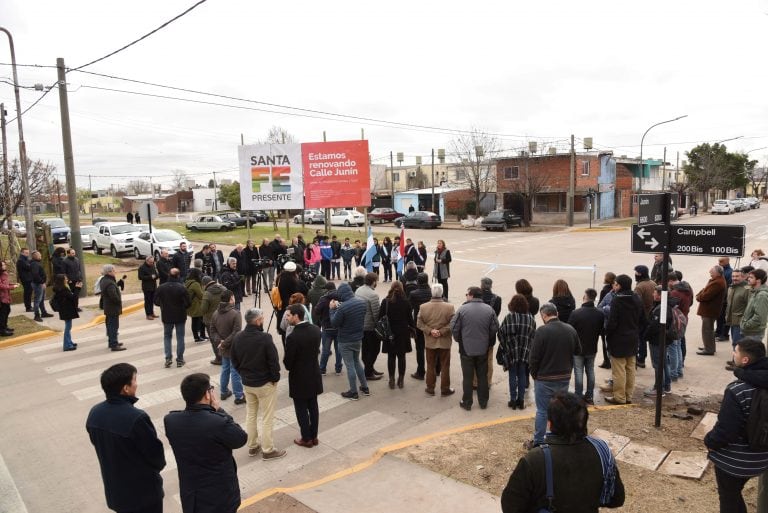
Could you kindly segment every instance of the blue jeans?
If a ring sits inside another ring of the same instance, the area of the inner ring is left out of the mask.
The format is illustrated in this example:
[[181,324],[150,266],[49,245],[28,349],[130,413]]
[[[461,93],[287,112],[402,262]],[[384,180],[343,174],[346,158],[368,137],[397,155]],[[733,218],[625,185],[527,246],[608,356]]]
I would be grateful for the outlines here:
[[339,350],[339,346],[337,338],[337,330],[329,330],[323,329],[321,333],[321,343],[322,345],[320,361],[320,370],[325,374],[327,365],[331,352],[331,343],[333,343],[333,351],[335,354],[335,372],[341,372],[342,366],[342,356]]
[[116,347],[118,343],[119,316],[120,315],[105,315],[105,324],[109,347]]
[[244,397],[244,392],[241,378],[238,372],[232,365],[230,358],[222,356],[221,361],[220,386],[220,393],[224,394],[228,392],[228,386],[231,376],[232,390],[236,398],[240,399]]
[[45,293],[46,289],[45,284],[33,284],[34,297],[33,302],[34,314],[36,318],[43,314],[47,313],[44,302],[45,298]]
[[[595,374],[594,369],[595,355],[586,356],[574,355],[573,357],[574,373],[574,386],[575,394],[580,397],[584,397],[588,399],[592,399],[595,385]],[[583,395],[583,377],[586,370],[587,382],[586,393]]]
[[172,360],[172,334],[175,327],[176,331],[177,351],[177,361],[184,361],[183,358],[185,347],[184,337],[185,325],[185,321],[177,323],[163,323],[164,331],[164,351],[166,360]]
[[64,349],[67,349],[73,346],[73,342],[71,336],[72,320],[70,319],[64,321],[63,344]]
[[557,392],[562,391],[567,392],[570,380],[548,381],[534,380],[534,388],[536,408],[534,438],[534,443],[539,444],[543,443],[545,437],[547,425],[547,411],[549,403],[552,398]]
[[[668,393],[671,389],[670,367],[668,359],[665,354],[663,363],[664,367],[663,372],[664,372],[663,381],[663,390]],[[650,344],[651,351],[650,352],[652,365],[654,369],[658,370],[660,354],[660,346],[658,345]],[[654,380],[654,388],[656,383],[656,380]]]
[[519,401],[524,399],[527,380],[527,367],[525,361],[519,361],[512,364],[508,371],[509,388],[510,398],[511,401]]
[[680,340],[669,341],[666,348],[668,364],[670,372],[670,378],[675,380],[682,377],[682,372],[680,367],[682,358]]
[[356,377],[360,382],[360,386],[367,389],[368,385],[363,366],[360,359],[360,355],[362,346],[362,340],[355,342],[347,342],[338,344],[341,355],[345,366],[346,366],[350,392],[357,393]]
[[741,332],[740,326],[736,325],[734,326],[730,326],[731,336],[731,341],[734,348],[741,339],[743,338]]

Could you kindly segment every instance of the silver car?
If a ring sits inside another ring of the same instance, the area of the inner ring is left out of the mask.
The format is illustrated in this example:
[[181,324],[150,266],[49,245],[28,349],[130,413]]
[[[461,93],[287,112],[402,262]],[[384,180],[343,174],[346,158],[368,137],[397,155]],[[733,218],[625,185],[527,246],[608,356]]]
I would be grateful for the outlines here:
[[[88,226],[81,226],[80,230],[83,248],[91,248],[94,234],[98,233],[98,227],[96,226],[86,225]],[[71,245],[71,231],[67,236],[67,243]]]

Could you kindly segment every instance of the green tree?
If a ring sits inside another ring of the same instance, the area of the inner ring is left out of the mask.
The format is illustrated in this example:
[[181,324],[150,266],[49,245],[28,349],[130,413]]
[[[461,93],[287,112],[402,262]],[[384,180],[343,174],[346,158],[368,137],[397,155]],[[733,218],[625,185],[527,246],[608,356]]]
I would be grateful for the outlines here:
[[230,184],[221,184],[219,187],[219,201],[227,203],[233,210],[240,210],[241,206],[240,189],[239,182],[235,181]]
[[688,182],[693,190],[703,193],[704,199],[703,209],[708,210],[709,193],[712,189],[723,191],[724,195],[730,189],[745,187],[748,182],[747,174],[749,169],[753,169],[757,161],[750,161],[745,154],[728,152],[726,146],[718,143],[713,144],[705,143],[695,147],[686,153],[688,160],[683,169],[687,176]]

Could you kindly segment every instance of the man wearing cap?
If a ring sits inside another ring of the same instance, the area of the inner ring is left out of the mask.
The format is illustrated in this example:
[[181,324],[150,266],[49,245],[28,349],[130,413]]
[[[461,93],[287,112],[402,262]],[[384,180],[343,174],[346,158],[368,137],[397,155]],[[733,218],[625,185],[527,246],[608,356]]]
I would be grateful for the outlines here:
[[727,286],[726,281],[723,275],[723,269],[720,265],[716,265],[709,269],[710,279],[703,289],[696,295],[696,299],[699,303],[697,313],[702,319],[702,325],[701,329],[703,346],[699,348],[698,355],[714,355],[716,350],[714,326],[716,321],[720,314],[723,302],[727,293]]
[[648,267],[644,265],[639,265],[634,268],[636,284],[635,291],[639,296],[642,302],[644,314],[644,321],[640,327],[636,365],[641,368],[645,368],[645,360],[647,356],[647,346],[643,332],[649,318],[654,305],[654,300],[653,300],[656,283],[650,279]]
[[630,404],[635,384],[635,370],[638,341],[645,319],[642,301],[637,293],[632,291],[632,280],[627,274],[617,276],[613,286],[614,294],[605,328],[606,337],[611,361],[612,378],[613,386],[600,386],[602,392],[612,392],[612,395],[604,397],[605,401],[612,404]]

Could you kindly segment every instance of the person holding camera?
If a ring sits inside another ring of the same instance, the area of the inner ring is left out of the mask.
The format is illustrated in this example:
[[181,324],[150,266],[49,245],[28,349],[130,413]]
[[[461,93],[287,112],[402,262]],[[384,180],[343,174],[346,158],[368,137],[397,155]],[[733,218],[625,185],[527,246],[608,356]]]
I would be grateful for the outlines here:
[[258,251],[259,258],[264,264],[263,269],[264,283],[268,291],[272,289],[275,279],[275,271],[274,260],[275,256],[268,240],[269,239],[264,238],[261,245],[259,246]]
[[78,309],[78,295],[82,286],[82,282],[78,282],[74,284],[74,290],[70,290],[67,284],[67,276],[64,274],[56,274],[54,278],[53,290],[54,294],[51,300],[51,305],[54,311],[58,312],[60,320],[64,321],[63,344],[63,351],[72,351],[77,349],[77,344],[73,343],[71,336],[72,322],[73,319],[79,318]]

